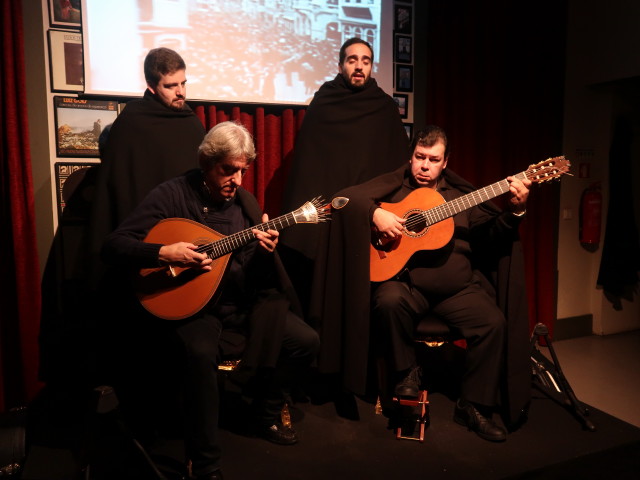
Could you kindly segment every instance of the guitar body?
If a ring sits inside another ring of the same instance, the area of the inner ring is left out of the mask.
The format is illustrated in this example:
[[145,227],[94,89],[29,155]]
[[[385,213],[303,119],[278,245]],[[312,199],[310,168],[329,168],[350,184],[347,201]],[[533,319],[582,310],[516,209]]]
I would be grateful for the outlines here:
[[[179,320],[187,318],[201,310],[211,299],[224,274],[231,254],[228,254],[213,260],[211,271],[197,271],[191,268],[162,266],[157,268],[140,269],[136,279],[136,289],[139,300],[145,309],[154,315],[167,320]],[[188,242],[198,245],[203,245],[224,238],[224,236],[195,221],[179,218],[169,218],[161,221],[150,230],[144,241],[148,243],[171,244],[179,242]]]
[[[370,246],[370,279],[373,283],[387,280],[397,274],[404,266],[415,252],[422,250],[434,250],[445,246],[453,236],[454,230],[454,223],[453,218],[447,218],[428,227],[423,222],[409,229],[405,226],[401,237],[381,247]],[[446,202],[442,196],[434,190],[429,188],[419,188],[410,193],[406,198],[397,203],[380,203],[381,208],[390,211],[400,217],[407,219]]]

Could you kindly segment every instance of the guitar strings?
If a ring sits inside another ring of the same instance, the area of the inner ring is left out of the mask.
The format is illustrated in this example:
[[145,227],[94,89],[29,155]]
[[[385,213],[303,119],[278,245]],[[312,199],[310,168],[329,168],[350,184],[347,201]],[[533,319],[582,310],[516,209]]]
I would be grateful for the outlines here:
[[405,230],[411,231],[411,229],[420,226],[424,223],[426,228],[445,219],[451,217],[460,212],[506,192],[509,184],[506,180],[503,180],[460,197],[436,206],[428,210],[422,210],[415,215],[410,216],[404,224]]
[[322,197],[315,197],[304,205],[299,209],[263,223],[235,233],[212,242],[198,246],[195,250],[200,253],[206,253],[209,257],[213,259],[221,257],[246,244],[255,239],[252,230],[256,229],[264,232],[270,229],[279,230],[297,224],[295,212],[302,214],[303,208],[309,204],[315,209],[315,218],[313,223],[323,222],[329,220],[331,212],[329,208],[322,205],[323,201]]
[[[496,197],[508,191],[509,187],[508,180],[503,180],[427,210],[421,210],[415,215],[408,217],[404,225],[404,230],[411,231],[413,228],[421,226],[424,222],[424,227],[428,227],[471,207],[479,204]],[[540,183],[557,178],[564,173],[568,172],[570,164],[563,156],[548,159],[530,167],[527,171],[519,173],[513,176],[520,179],[527,178],[536,183]],[[558,167],[556,162],[566,162],[566,165]],[[494,189],[497,188],[498,194]]]
[[[200,253],[205,253],[212,259],[218,258],[248,243],[256,237],[253,234],[252,230],[256,229],[262,231],[273,229],[278,230],[276,225],[279,224],[281,229],[296,223],[293,213],[289,213],[278,217],[262,224],[254,226],[212,242],[198,246],[195,250]],[[285,219],[287,219],[286,225],[282,225]]]

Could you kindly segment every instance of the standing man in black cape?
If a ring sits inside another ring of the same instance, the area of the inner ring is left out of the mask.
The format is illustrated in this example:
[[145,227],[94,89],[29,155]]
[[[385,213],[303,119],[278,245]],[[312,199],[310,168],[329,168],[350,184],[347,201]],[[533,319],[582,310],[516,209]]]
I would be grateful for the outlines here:
[[[328,197],[345,187],[363,182],[401,165],[408,156],[409,141],[398,112],[398,107],[391,97],[380,88],[372,75],[374,59],[373,50],[368,42],[356,37],[346,40],[340,49],[338,66],[339,72],[333,80],[324,83],[316,93],[307,110],[300,130],[296,139],[293,162],[284,194],[282,207],[283,211],[293,210],[306,201],[309,195],[323,195]],[[308,294],[308,283],[320,236],[317,228],[311,229],[302,225],[281,235],[281,252],[290,273],[302,291],[298,292],[304,301]]]
[[[162,47],[149,50],[144,62],[144,73],[147,87],[142,98],[127,102],[126,107],[113,123],[101,154],[101,160],[93,202],[90,231],[91,267],[95,267],[103,239],[120,224],[124,219],[154,187],[197,166],[197,150],[206,133],[203,125],[186,102],[186,65],[181,56],[173,50]],[[96,271],[91,275],[95,279]]]
[[[100,257],[102,245],[108,235],[115,230],[156,186],[185,172],[198,167],[198,149],[205,136],[205,127],[186,102],[186,64],[178,52],[162,47],[150,50],[144,59],[144,73],[147,87],[142,98],[129,101],[111,126],[107,137],[100,149],[101,161],[97,175],[90,220],[88,225],[85,269],[87,297],[86,317],[95,336],[92,342],[96,358],[96,383],[115,385],[116,380],[120,387],[116,390],[124,410],[133,412],[127,419],[129,425],[141,439],[152,438],[156,433],[156,419],[170,411],[168,403],[177,401],[173,395],[162,395],[159,399],[151,398],[158,385],[164,384],[166,371],[159,364],[157,370],[148,368],[150,362],[171,338],[148,327],[128,310],[124,300],[128,286],[127,280],[103,264]],[[110,308],[96,308],[105,304]]]

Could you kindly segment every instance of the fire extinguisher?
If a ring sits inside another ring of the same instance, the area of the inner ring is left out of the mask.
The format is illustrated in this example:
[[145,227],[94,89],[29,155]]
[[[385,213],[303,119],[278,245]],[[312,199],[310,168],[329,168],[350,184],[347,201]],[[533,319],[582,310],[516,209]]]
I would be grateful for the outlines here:
[[596,247],[599,242],[601,234],[601,224],[602,204],[601,183],[597,181],[585,189],[582,195],[580,207],[580,234],[579,232],[580,243],[586,246],[591,246]]

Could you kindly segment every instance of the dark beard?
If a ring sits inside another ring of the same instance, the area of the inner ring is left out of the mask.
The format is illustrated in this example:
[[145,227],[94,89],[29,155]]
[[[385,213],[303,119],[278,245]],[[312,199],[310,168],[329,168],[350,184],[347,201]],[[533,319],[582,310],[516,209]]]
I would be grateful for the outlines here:
[[344,75],[342,75],[343,78],[347,87],[353,91],[361,91],[365,89],[371,82],[372,77],[370,76],[368,77],[362,85],[353,85],[350,80],[350,78],[349,78]]

